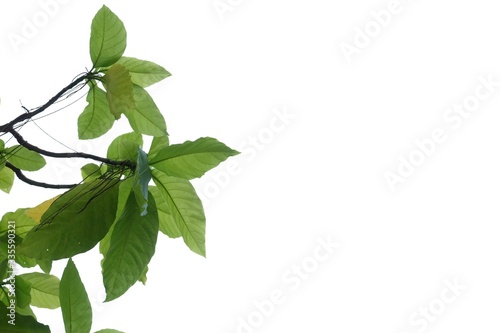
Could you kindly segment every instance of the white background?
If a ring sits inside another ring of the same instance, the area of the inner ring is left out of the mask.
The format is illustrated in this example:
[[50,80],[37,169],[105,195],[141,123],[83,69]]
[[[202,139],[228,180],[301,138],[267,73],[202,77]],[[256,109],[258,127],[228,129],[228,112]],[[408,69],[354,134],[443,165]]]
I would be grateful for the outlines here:
[[[210,1],[104,1],[124,22],[129,35],[126,55],[156,61],[174,74],[149,90],[165,116],[173,144],[210,135],[243,152],[237,158],[237,174],[225,177],[227,161],[195,184],[207,208],[207,259],[190,252],[182,241],[161,237],[149,269],[147,287],[137,284],[122,298],[104,305],[100,301],[104,298],[97,251],[74,258],[94,308],[93,331],[107,327],[132,332],[320,332],[497,332],[500,290],[498,207],[500,196],[499,119],[500,85],[456,129],[443,119],[446,110],[474,95],[480,76],[500,82],[500,22],[495,1],[400,1],[397,14],[348,60],[340,49],[343,42],[353,44],[359,29],[376,26],[370,12],[386,9],[391,1],[357,1],[223,0],[233,8],[221,16]],[[21,45],[14,47],[8,36],[22,36],[22,26],[44,11],[39,1],[1,1],[0,6],[0,124],[23,112],[19,100],[28,108],[43,104],[91,63],[87,52],[91,20],[103,1],[69,1],[58,6],[57,12]],[[74,106],[37,122],[40,127],[73,148],[103,155],[112,137],[128,131],[126,120],[120,120],[111,135],[94,143],[77,143],[76,118],[86,104],[82,100]],[[406,159],[418,148],[414,141],[428,139],[437,127],[448,137],[392,192],[383,173],[398,173],[399,155]],[[17,181],[10,195],[0,193],[0,213],[35,205],[58,192],[34,188]],[[47,170],[29,175],[35,179],[61,183],[79,181],[76,164],[50,160]],[[21,133],[33,143],[52,150],[67,151],[33,125],[26,125]],[[341,246],[314,267],[318,238],[336,240]],[[59,311],[35,310],[40,321],[50,324],[54,332],[64,332]],[[290,268],[304,263],[310,274],[299,278],[300,288],[290,282]],[[294,115],[278,131],[270,129],[277,111]],[[274,289],[283,292],[282,303],[270,307],[267,301]],[[453,295],[445,281],[467,287]],[[417,313],[431,307],[432,319],[425,319]],[[54,274],[60,276],[66,260],[54,266]],[[258,310],[254,302],[267,304],[267,310]]]

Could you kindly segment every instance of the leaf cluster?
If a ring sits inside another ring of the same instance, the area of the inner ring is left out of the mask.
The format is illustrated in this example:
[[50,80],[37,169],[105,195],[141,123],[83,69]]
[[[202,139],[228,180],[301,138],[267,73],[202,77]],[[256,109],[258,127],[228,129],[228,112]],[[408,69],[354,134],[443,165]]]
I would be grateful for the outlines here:
[[[83,140],[94,139],[107,133],[123,114],[127,119],[133,131],[116,137],[108,147],[106,159],[109,163],[89,163],[81,168],[82,180],[67,191],[32,208],[25,208],[4,214],[0,222],[0,316],[8,316],[13,297],[9,281],[15,278],[15,298],[16,328],[31,332],[50,332],[49,327],[38,322],[30,306],[52,309],[61,308],[66,332],[91,332],[92,311],[88,297],[72,257],[90,250],[98,245],[102,257],[102,279],[106,292],[106,301],[112,301],[123,295],[138,281],[145,283],[149,263],[155,252],[158,235],[163,234],[171,238],[182,238],[191,251],[206,257],[205,238],[206,220],[202,203],[190,181],[201,176],[237,152],[214,138],[204,137],[178,144],[170,144],[165,120],[146,88],[170,76],[168,71],[153,62],[123,56],[126,48],[127,34],[122,21],[105,5],[97,13],[91,24],[90,49],[92,68],[83,79],[88,88],[86,99],[88,104],[78,118],[78,137]],[[8,194],[19,171],[37,171],[46,165],[44,155],[18,138],[20,144],[9,147],[0,139],[0,189]],[[69,259],[61,279],[50,274],[53,260]],[[15,275],[11,268],[16,264],[29,269],[37,266],[43,271]],[[149,150],[144,147],[143,135],[153,136]],[[0,331],[11,332],[13,327],[1,320]],[[102,329],[101,333],[119,331]],[[15,248],[15,256],[11,256],[10,250]]]

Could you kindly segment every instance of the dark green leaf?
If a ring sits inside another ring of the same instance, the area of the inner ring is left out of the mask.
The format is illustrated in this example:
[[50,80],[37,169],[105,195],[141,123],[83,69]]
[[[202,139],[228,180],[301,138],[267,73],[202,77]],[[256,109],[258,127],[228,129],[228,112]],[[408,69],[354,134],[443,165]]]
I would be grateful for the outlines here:
[[158,229],[158,218],[156,205],[153,197],[149,195],[148,210],[146,215],[141,216],[140,211],[133,194],[131,193],[128,199],[123,213],[114,226],[110,241],[110,245],[103,263],[102,269],[104,285],[107,293],[106,301],[114,300],[124,294],[132,285],[136,283],[143,273],[154,253],[157,239]]
[[0,320],[0,332],[5,333],[50,333],[49,327],[38,322],[33,317],[29,316],[25,316],[18,313],[11,314],[10,310],[5,304],[0,302],[0,316],[3,320]]
[[193,187],[189,181],[184,179],[169,176],[157,170],[152,170],[153,179],[163,198],[165,200],[187,246],[194,252],[206,257],[205,242],[205,231],[206,221],[202,204]]
[[19,145],[15,145],[6,149],[5,152],[8,161],[12,163],[16,167],[23,170],[30,171],[36,171],[42,168],[46,165],[46,161],[40,154],[36,152]]
[[116,218],[114,223],[109,230],[105,237],[100,241],[99,246],[99,250],[103,257],[101,261],[101,268],[107,252],[109,248],[111,236],[113,232],[116,222],[122,215],[129,197],[132,192],[133,180],[134,182],[133,176],[120,183],[117,209]]
[[81,184],[66,192],[57,199],[44,214],[39,227],[30,230],[22,244],[18,248],[18,253],[26,255],[36,259],[49,259],[54,260],[69,257],[90,250],[105,236],[115,219],[118,198],[119,180],[115,179],[98,179],[91,182]]
[[103,6],[97,13],[92,21],[90,43],[90,54],[93,65],[94,68],[105,67],[109,66],[118,61],[125,51],[127,34],[122,21],[107,7]]
[[44,273],[49,274],[52,268],[52,261],[48,260],[37,260],[37,263]]
[[146,90],[136,85],[133,86],[133,91],[135,103],[135,108],[124,112],[133,130],[139,133],[152,136],[163,136],[167,135],[166,128],[166,124],[163,116],[149,94]]
[[151,171],[148,164],[147,154],[140,148],[139,149],[137,163],[137,165],[134,176],[133,189],[136,201],[141,210],[141,216],[147,214],[148,196],[148,186],[150,181],[152,177]]
[[16,312],[19,314],[26,316],[30,316],[34,318],[35,319],[37,319],[36,316],[33,311],[31,307],[29,305],[23,308],[22,308],[18,306],[16,308]]
[[156,83],[162,80],[171,75],[169,72],[162,67],[152,62],[129,57],[123,57],[117,62],[124,66],[128,69],[131,75],[133,83],[144,88]]
[[26,308],[24,307],[30,306],[29,305],[31,301],[31,287],[29,283],[20,276],[16,276],[15,278],[15,282],[16,292],[15,290],[16,298],[16,305],[21,308]]
[[118,64],[113,64],[109,69],[103,78],[104,85],[106,89],[106,95],[108,102],[110,112],[116,119],[120,118],[122,113],[126,113],[135,109],[133,84],[128,70],[122,65]]
[[177,144],[166,147],[159,152],[150,159],[150,165],[168,175],[186,179],[200,178],[203,174],[231,156],[239,154],[239,152],[233,150],[217,140],[212,138],[200,138],[195,141],[187,141],[181,144]]
[[10,271],[9,273],[10,268],[9,265],[9,261],[6,259],[4,259],[0,264],[0,282],[4,280],[10,276]]
[[19,275],[31,285],[31,305],[42,308],[55,309],[60,306],[59,295],[59,285],[60,281],[57,277],[52,275],[35,272]]
[[77,269],[72,259],[70,258],[63,273],[60,284],[60,294],[59,294],[61,309],[65,326],[66,333],[86,333],[90,332],[92,321],[92,308],[88,296]]
[[93,181],[98,178],[102,176],[102,172],[101,167],[93,163],[91,163],[84,165],[81,169],[81,171],[82,177],[85,182]]
[[111,113],[106,95],[104,91],[94,84],[89,91],[87,95],[87,100],[88,104],[78,118],[78,135],[80,140],[92,139],[96,138],[108,132],[113,126],[115,119]]

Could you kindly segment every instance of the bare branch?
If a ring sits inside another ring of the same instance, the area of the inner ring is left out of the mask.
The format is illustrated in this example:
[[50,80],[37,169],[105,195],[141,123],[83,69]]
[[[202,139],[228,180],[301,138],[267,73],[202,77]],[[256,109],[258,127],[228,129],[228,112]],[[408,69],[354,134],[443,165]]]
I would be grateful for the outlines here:
[[30,185],[46,188],[53,189],[70,189],[76,186],[77,184],[62,185],[56,184],[49,184],[41,182],[35,181],[26,177],[21,170],[10,163],[11,162],[6,162],[5,166],[13,170],[17,177],[17,178],[26,183]]

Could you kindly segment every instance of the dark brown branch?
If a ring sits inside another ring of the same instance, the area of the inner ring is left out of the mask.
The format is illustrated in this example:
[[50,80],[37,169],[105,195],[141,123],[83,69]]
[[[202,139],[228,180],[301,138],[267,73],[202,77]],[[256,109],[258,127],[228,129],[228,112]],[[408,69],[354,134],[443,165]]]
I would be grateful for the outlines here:
[[65,185],[51,184],[35,181],[26,177],[21,170],[13,165],[9,162],[6,162],[5,166],[13,170],[17,177],[17,178],[26,183],[30,185],[46,188],[53,189],[70,189],[76,186],[78,184]]
[[34,111],[25,113],[17,117],[8,123],[0,126],[0,132],[7,133],[14,129],[15,125],[26,120],[28,120],[41,113],[56,102],[60,98],[66,93],[75,87],[82,82],[96,78],[94,73],[86,73],[78,77],[72,82],[49,100],[48,102]]
[[105,158],[90,154],[78,152],[70,153],[56,153],[45,150],[35,146],[27,142],[18,132],[13,129],[7,131],[15,137],[19,144],[30,150],[34,151],[42,155],[50,157],[59,158],[83,158],[90,159],[104,163],[109,165],[120,166],[124,166],[132,170],[136,169],[135,168],[135,163],[131,161],[117,161]]
[[[21,146],[45,156],[57,158],[81,158],[90,159],[110,165],[115,166],[120,166],[131,170],[135,170],[135,162],[131,161],[117,161],[90,154],[78,152],[70,153],[57,153],[45,150],[31,144],[22,137],[16,130],[16,125],[25,121],[29,120],[43,112],[56,102],[66,94],[83,82],[94,80],[99,80],[99,75],[92,72],[88,72],[79,76],[42,106],[31,112],[24,108],[27,112],[17,117],[11,121],[5,124],[0,126],[0,133],[9,133],[13,135]],[[40,187],[55,189],[69,189],[77,185],[76,184],[68,185],[48,184],[32,180],[26,177],[21,170],[10,163],[6,161],[6,166],[13,170],[20,180],[28,184]]]

